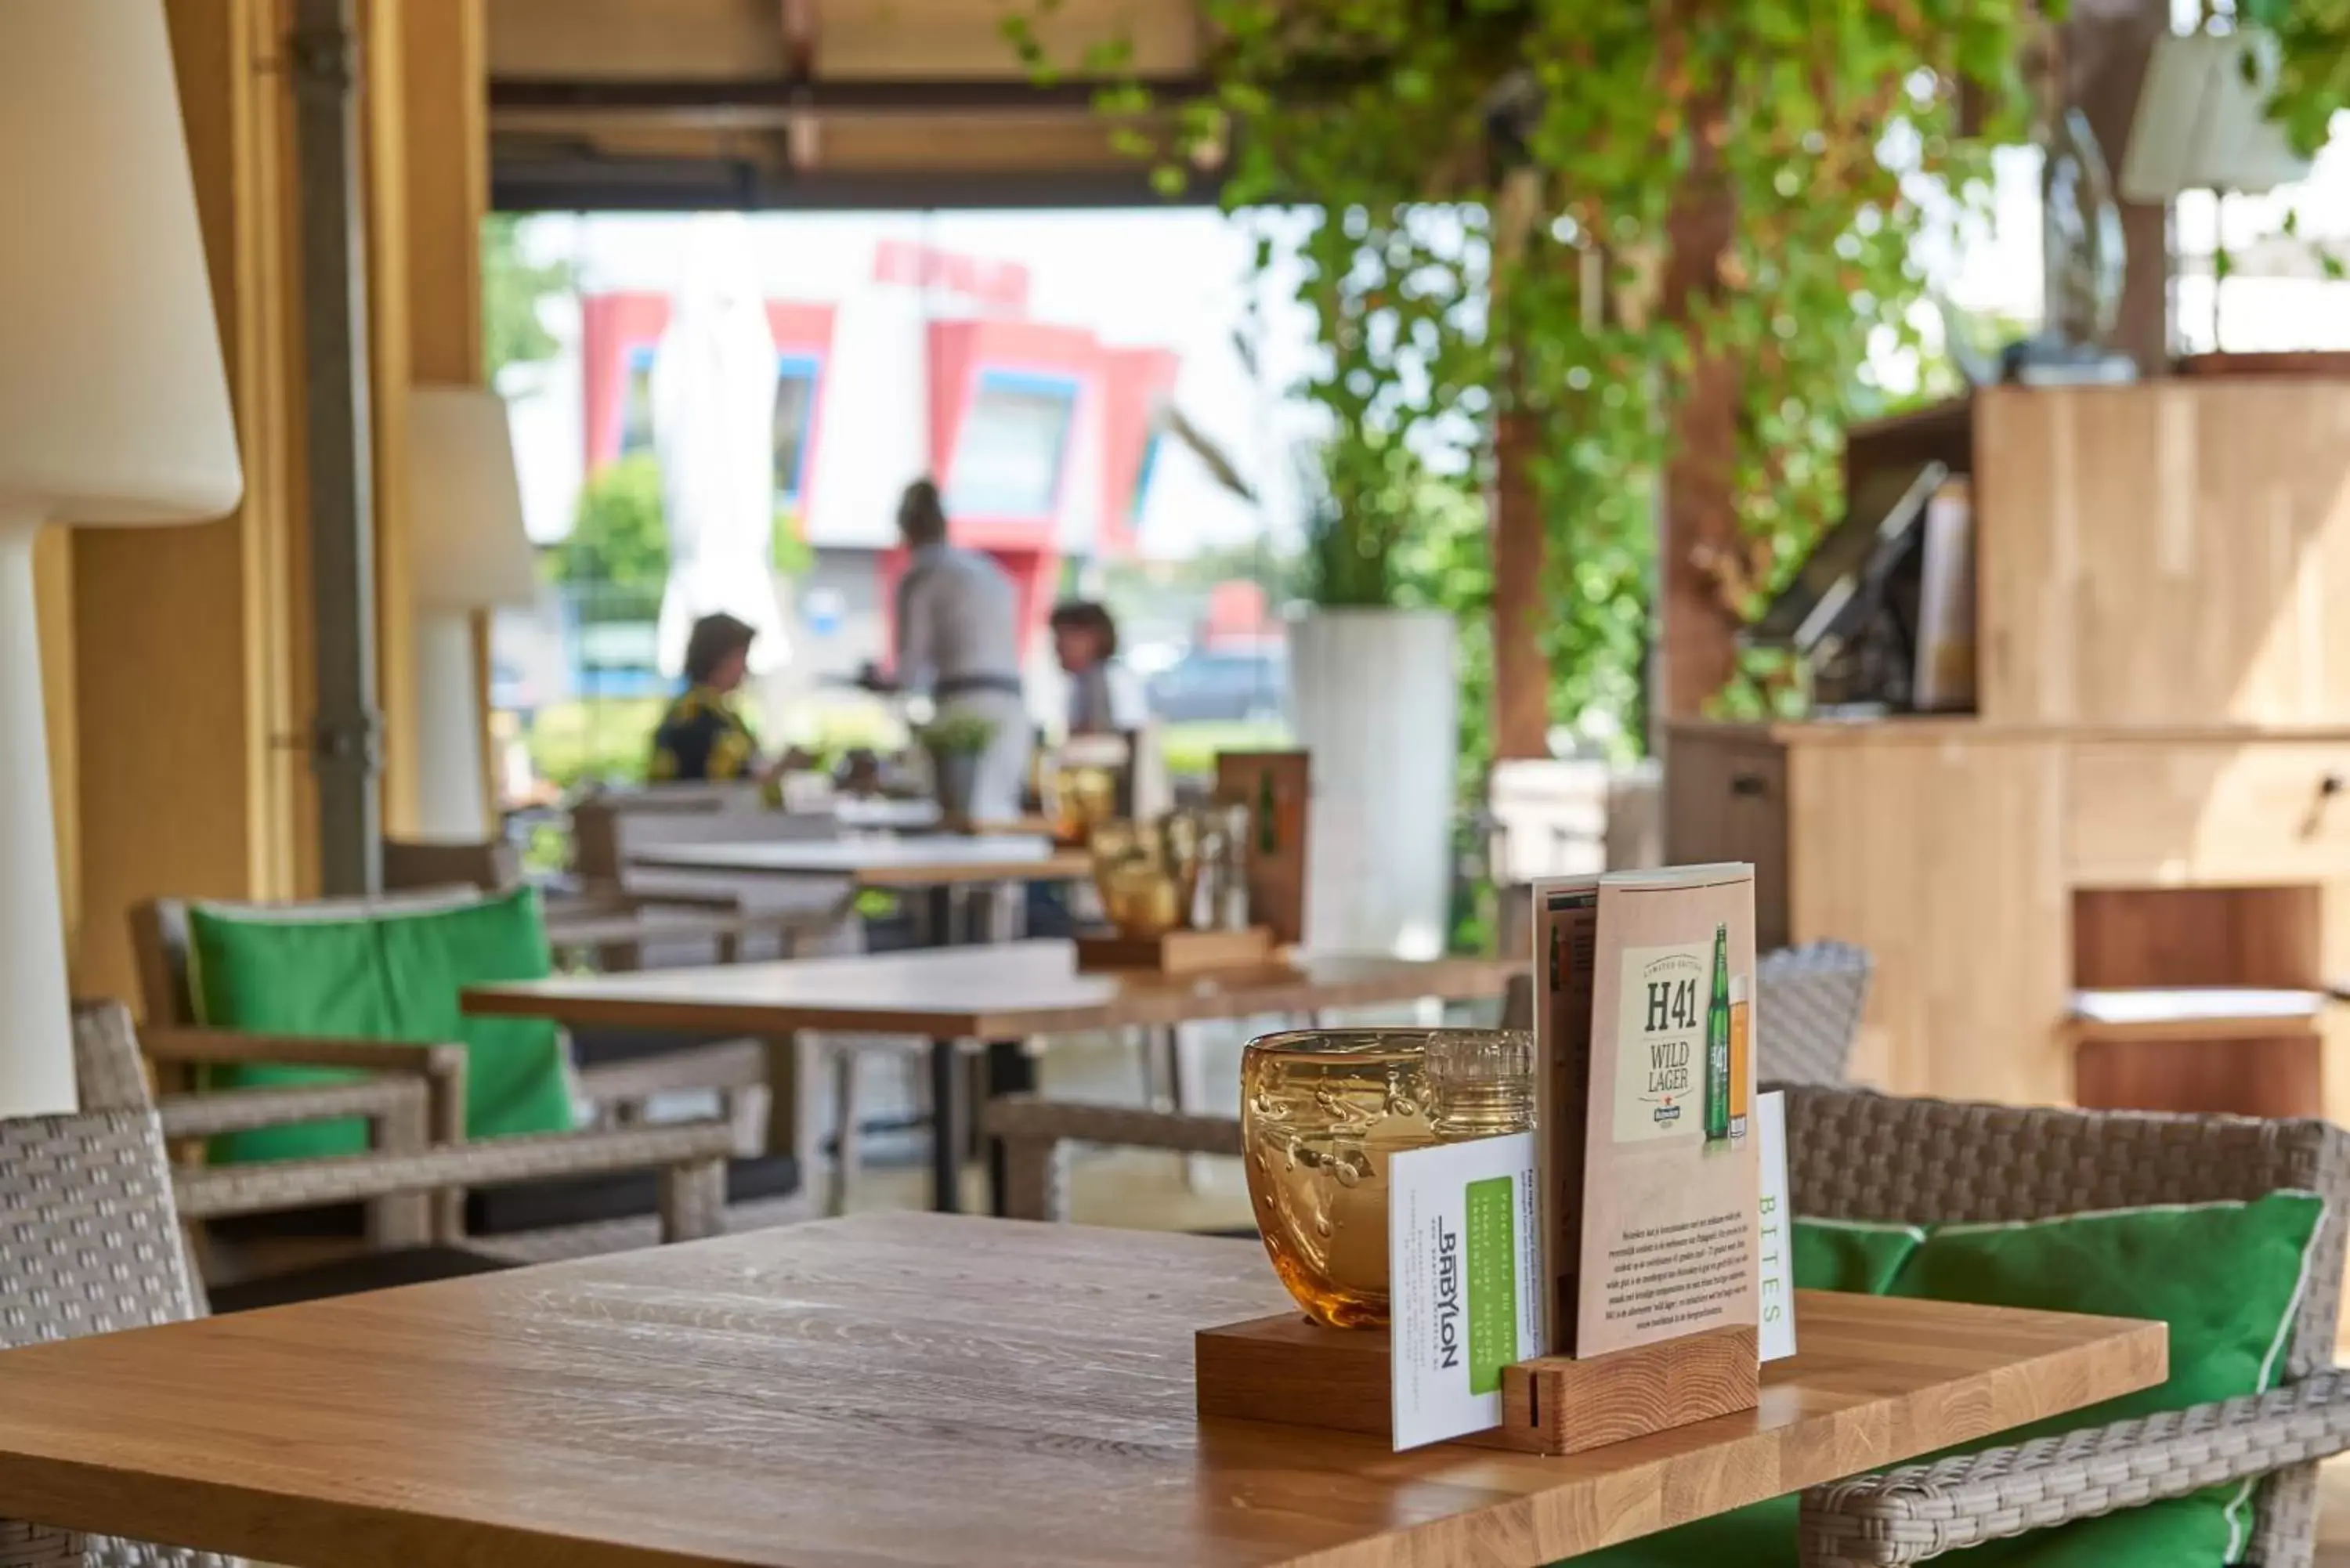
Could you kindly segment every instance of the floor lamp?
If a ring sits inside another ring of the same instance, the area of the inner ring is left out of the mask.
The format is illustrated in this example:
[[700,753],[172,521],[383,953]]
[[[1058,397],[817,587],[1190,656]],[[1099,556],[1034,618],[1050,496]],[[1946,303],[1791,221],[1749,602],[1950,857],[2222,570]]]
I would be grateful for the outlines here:
[[535,556],[525,531],[505,404],[488,388],[422,384],[412,389],[410,408],[411,569],[416,611],[419,826],[428,837],[477,841],[489,836],[479,684],[472,618],[476,611],[534,605],[538,587]]
[[32,545],[42,524],[143,525],[216,518],[238,503],[242,479],[161,0],[75,0],[0,5],[0,1118],[76,1109],[67,971],[34,597]]

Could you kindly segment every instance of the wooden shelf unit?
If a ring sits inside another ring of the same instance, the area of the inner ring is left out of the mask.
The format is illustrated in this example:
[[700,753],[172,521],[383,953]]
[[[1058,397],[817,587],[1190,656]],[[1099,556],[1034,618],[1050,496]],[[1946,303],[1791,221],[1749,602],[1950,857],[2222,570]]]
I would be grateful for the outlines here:
[[1673,861],[1748,858],[1757,864],[1758,937],[1764,944],[1835,938],[1868,946],[1879,966],[1855,1072],[1892,1091],[2029,1103],[2160,1101],[2178,1108],[2317,1110],[2350,1121],[2350,1057],[2337,1007],[2298,1030],[2072,1028],[2076,988],[2212,985],[2321,990],[2350,971],[2350,380],[2163,380],[2127,388],[1984,390],[1966,405],[1855,432],[1848,471],[1937,455],[1971,477],[1978,557],[1978,715],[1766,725],[1673,724],[1666,740],[1667,849]]

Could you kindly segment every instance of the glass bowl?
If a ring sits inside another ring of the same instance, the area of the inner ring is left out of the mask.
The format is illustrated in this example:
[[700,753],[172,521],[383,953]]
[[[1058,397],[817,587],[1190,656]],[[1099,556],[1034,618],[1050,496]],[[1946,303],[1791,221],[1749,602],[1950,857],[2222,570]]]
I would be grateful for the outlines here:
[[1335,1327],[1376,1326],[1388,1321],[1388,1161],[1397,1153],[1437,1144],[1527,1130],[1533,1124],[1534,1050],[1527,1032],[1482,1029],[1369,1028],[1288,1032],[1253,1039],[1243,1056],[1243,1151],[1253,1209],[1273,1267],[1292,1295],[1315,1321]]

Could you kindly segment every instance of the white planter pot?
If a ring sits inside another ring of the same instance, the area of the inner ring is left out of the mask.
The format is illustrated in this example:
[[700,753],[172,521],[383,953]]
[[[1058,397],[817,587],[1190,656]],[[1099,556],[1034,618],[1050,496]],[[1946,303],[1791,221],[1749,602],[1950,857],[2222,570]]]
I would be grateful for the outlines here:
[[1299,744],[1311,753],[1312,800],[1308,838],[1306,945],[1313,950],[1432,957],[1444,947],[1448,923],[1458,705],[1454,623],[1443,612],[1372,608],[1320,609],[1294,620],[1289,634],[1292,719]]

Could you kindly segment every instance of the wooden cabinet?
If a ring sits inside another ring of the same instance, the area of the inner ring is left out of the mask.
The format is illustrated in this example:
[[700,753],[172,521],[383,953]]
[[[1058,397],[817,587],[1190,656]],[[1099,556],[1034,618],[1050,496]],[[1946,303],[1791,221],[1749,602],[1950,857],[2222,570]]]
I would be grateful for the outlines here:
[[[2319,1024],[2075,1030],[2071,1020],[2075,988],[2231,987],[2325,989],[2350,954],[2350,807],[2326,782],[2336,759],[2350,767],[2350,733],[2324,740],[2241,735],[2121,742],[2057,730],[1924,719],[1906,723],[1673,726],[1667,740],[1669,858],[1754,860],[1760,930],[1767,942],[1842,940],[1869,947],[1878,963],[1855,1075],[1894,1092],[2023,1103],[2116,1103],[2253,1111],[2289,1102],[2315,1110]],[[2325,1076],[2327,1096],[2350,1102],[2350,1058]],[[2229,1099],[2211,1086],[2233,1077],[2243,1093]],[[1743,779],[1769,780],[1767,788],[1741,794]]]
[[2156,382],[2130,388],[1985,390],[1970,404],[1854,432],[1850,473],[1938,457],[1969,477],[1975,507],[1979,715],[1838,723],[1670,726],[1665,742],[1668,857],[1753,860],[1762,940],[1854,940],[1878,961],[1856,1075],[1897,1092],[2033,1103],[2072,1101],[2272,1111],[2293,1106],[2350,1116],[2350,1034],[2337,1009],[2282,1024],[2226,1018],[2154,1027],[2076,1022],[2076,989],[2199,986],[2324,991],[2350,971],[2350,381],[2266,379]]
[[2350,742],[2270,738],[2245,741],[2114,740],[2084,742],[2071,747],[2068,861],[2074,879],[2084,884],[2153,884],[2298,881],[2350,875]]

